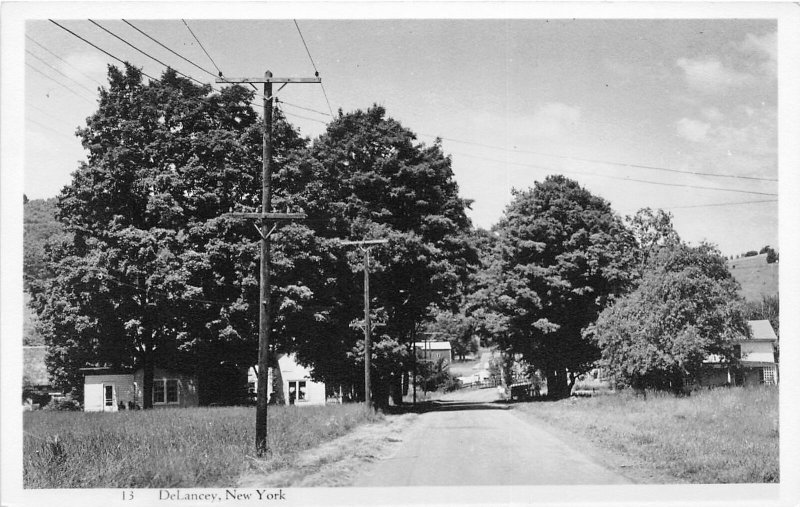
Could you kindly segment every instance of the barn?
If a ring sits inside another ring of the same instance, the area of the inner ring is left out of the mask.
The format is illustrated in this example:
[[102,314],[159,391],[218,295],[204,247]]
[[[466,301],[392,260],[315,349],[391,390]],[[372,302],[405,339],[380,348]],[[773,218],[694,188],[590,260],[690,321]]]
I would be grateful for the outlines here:
[[[115,412],[119,410],[143,407],[143,369],[136,370],[108,368],[83,368],[84,378],[84,410],[88,412]],[[198,406],[197,382],[195,378],[165,369],[156,367],[154,373],[153,408],[188,407]]]
[[451,344],[447,341],[426,341],[424,342],[415,342],[414,346],[417,352],[417,357],[419,360],[435,362],[444,357],[444,364],[449,366],[452,361],[452,351]]

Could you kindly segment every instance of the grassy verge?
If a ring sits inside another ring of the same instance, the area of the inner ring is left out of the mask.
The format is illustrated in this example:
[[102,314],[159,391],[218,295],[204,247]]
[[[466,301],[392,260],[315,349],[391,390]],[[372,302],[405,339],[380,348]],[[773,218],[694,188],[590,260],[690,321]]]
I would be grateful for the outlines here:
[[[23,471],[25,488],[219,487],[232,484],[243,473],[256,465],[254,443],[255,409],[239,407],[122,411],[117,413],[29,412],[24,414]],[[270,459],[274,467],[289,466],[293,455],[342,435],[361,424],[379,417],[359,403],[316,407],[270,407],[268,424]]]
[[774,387],[720,389],[696,392],[692,396],[680,398],[662,394],[648,394],[646,400],[624,393],[554,402],[533,402],[516,405],[516,409],[541,419],[556,427],[576,433],[602,448],[620,456],[634,458],[637,462],[682,481],[694,483],[760,483],[779,482],[778,388]]

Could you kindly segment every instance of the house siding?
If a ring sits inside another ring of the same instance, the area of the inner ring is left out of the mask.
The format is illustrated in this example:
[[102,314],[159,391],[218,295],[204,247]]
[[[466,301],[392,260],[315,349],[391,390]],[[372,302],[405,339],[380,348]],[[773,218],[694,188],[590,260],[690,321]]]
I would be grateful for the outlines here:
[[[280,370],[283,382],[283,391],[286,404],[290,404],[290,388],[293,382],[305,382],[305,400],[299,400],[295,398],[295,406],[326,405],[326,388],[325,383],[311,380],[310,370],[306,368],[296,362],[294,355],[283,355],[278,360]],[[257,367],[252,367],[248,372],[248,382],[257,388]],[[272,395],[272,377],[271,370],[268,374],[268,398]]]
[[[120,403],[126,408],[134,404],[139,407],[143,407],[143,387],[144,373],[142,368],[133,373],[125,374],[86,374],[84,382],[84,411],[91,412],[103,411],[110,412],[118,412]],[[194,378],[166,370],[162,368],[155,368],[154,375],[154,382],[168,380],[177,380],[178,401],[173,403],[154,403],[153,408],[188,407],[198,406],[197,382]],[[112,386],[112,394],[111,405],[106,404],[106,386]]]
[[[127,407],[128,403],[134,401],[136,397],[133,374],[109,374],[91,375],[87,374],[85,377],[84,390],[84,410],[88,412],[117,412],[119,403],[123,403]],[[107,386],[111,386],[112,392],[111,405],[106,405],[105,396],[105,390]]]

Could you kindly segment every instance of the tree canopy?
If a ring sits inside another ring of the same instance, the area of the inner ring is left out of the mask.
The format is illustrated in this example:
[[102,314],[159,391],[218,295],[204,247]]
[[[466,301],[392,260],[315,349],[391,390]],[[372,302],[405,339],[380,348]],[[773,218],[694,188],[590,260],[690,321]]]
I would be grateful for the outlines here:
[[[81,386],[79,368],[92,365],[133,366],[145,368],[144,404],[151,403],[152,373],[155,362],[201,372],[209,362],[238,364],[254,346],[253,321],[257,321],[257,297],[251,300],[255,259],[251,226],[220,217],[226,211],[256,206],[260,201],[260,182],[256,177],[260,163],[260,130],[257,116],[250,105],[253,93],[241,87],[231,87],[214,94],[209,86],[197,86],[168,69],[159,80],[143,82],[141,71],[129,65],[122,69],[109,66],[107,87],[101,89],[97,110],[78,133],[89,154],[58,197],[57,216],[70,236],[49,249],[50,267],[57,276],[37,287],[35,303],[50,348],[49,365],[54,378],[63,385]],[[277,137],[276,159],[306,143],[285,127]]]
[[352,323],[362,318],[363,253],[356,249],[338,246],[338,239],[363,239],[386,238],[390,243],[373,249],[370,293],[377,326],[374,332],[375,400],[380,404],[386,403],[389,386],[398,399],[401,376],[408,371],[410,345],[423,322],[430,318],[431,307],[456,308],[469,274],[477,262],[477,253],[467,238],[471,225],[465,213],[469,203],[459,196],[449,157],[445,156],[438,142],[430,146],[417,142],[415,134],[387,115],[383,107],[375,106],[340,115],[329,124],[325,133],[316,140],[296,168],[291,203],[304,210],[309,218],[307,225],[328,254],[323,276],[327,277],[326,289],[318,291],[315,304],[329,308],[319,331],[325,337],[296,342],[294,346],[301,360],[314,366],[314,373],[326,381],[359,384],[358,366],[362,360],[362,330]]
[[680,393],[686,383],[697,377],[706,358],[714,354],[724,361],[734,362],[733,341],[748,334],[743,305],[737,293],[738,285],[727,270],[725,260],[714,247],[704,244],[694,247],[681,244],[669,249],[663,249],[650,262],[637,288],[601,313],[594,331],[598,344],[603,352],[603,361],[618,379],[635,387],[665,389]]
[[549,396],[568,396],[577,375],[587,371],[600,355],[597,345],[583,334],[612,297],[623,292],[632,281],[631,269],[636,259],[637,249],[633,236],[606,201],[592,194],[577,183],[562,176],[550,176],[527,191],[515,191],[513,200],[496,228],[497,240],[493,256],[487,259],[479,288],[472,297],[473,313],[479,313],[485,329],[490,329],[496,343],[507,353],[520,355],[534,367],[543,371],[547,379]]

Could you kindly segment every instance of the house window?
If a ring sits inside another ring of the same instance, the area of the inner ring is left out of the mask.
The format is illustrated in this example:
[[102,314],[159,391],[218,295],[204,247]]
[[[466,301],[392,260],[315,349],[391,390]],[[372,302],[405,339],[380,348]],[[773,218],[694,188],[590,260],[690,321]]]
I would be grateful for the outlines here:
[[166,391],[167,403],[178,403],[178,383],[177,379],[167,379],[166,382]]
[[289,401],[291,405],[296,401],[306,401],[306,381],[289,381]]
[[775,384],[775,367],[765,367],[760,369],[760,379],[759,379],[762,384],[771,385]]
[[153,386],[153,403],[178,403],[178,379],[155,379]]

